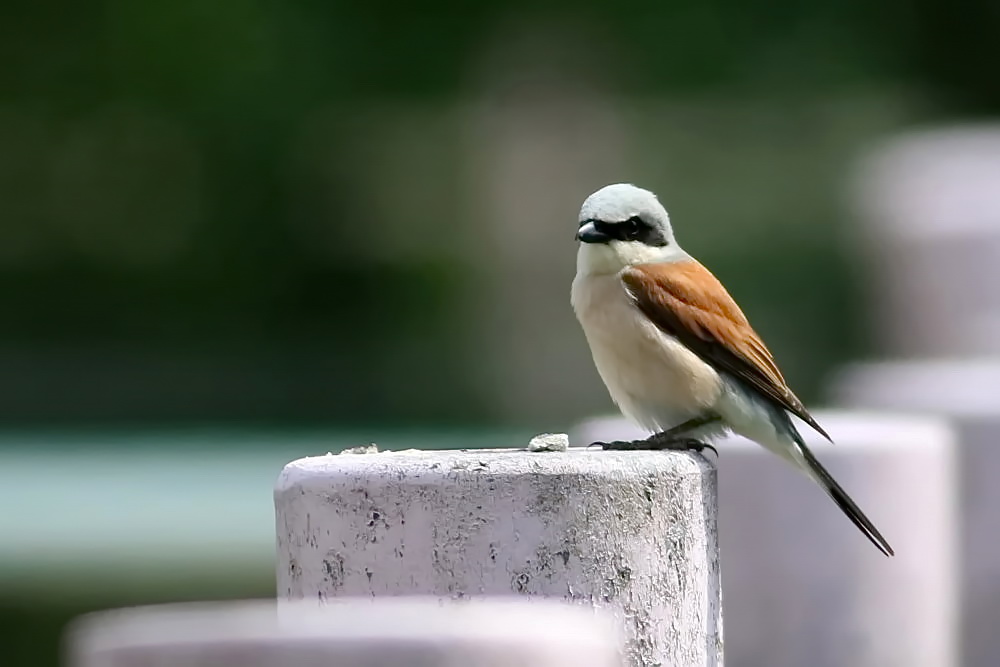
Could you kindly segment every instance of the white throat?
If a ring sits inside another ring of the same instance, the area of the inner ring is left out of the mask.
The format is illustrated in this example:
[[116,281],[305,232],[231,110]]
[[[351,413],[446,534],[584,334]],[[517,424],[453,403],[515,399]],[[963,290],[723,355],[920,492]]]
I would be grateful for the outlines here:
[[616,274],[626,267],[641,264],[686,262],[692,258],[675,243],[660,247],[654,247],[633,241],[629,242],[615,240],[605,244],[580,243],[577,256],[577,275],[601,275]]

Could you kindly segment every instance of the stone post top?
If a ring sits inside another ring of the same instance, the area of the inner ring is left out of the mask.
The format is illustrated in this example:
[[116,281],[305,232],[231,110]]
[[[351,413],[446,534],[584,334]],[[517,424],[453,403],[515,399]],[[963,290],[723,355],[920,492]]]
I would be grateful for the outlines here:
[[573,447],[561,452],[532,452],[524,448],[449,450],[408,450],[371,453],[347,453],[310,456],[293,461],[285,466],[276,484],[276,491],[307,484],[312,479],[334,476],[381,476],[418,475],[425,478],[446,477],[464,473],[496,476],[539,475],[582,475],[592,477],[615,477],[651,474],[676,477],[699,476],[715,472],[714,462],[700,454],[689,452],[663,451],[605,451],[595,448]]

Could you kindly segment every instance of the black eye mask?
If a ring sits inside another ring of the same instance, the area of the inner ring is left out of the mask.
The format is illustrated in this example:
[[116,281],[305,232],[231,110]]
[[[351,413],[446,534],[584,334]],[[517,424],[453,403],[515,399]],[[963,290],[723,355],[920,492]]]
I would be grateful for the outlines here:
[[596,231],[607,236],[611,239],[623,241],[638,241],[648,246],[661,247],[668,245],[668,241],[664,238],[660,229],[648,223],[639,216],[633,216],[624,221],[618,222],[609,222],[598,220],[585,220],[582,224],[592,223]]

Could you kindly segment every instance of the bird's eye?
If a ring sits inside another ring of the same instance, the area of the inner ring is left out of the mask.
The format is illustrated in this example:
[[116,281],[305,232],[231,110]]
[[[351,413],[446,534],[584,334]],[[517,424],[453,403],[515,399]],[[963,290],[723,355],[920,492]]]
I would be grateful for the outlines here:
[[638,216],[632,216],[626,221],[625,225],[628,232],[631,237],[638,233],[643,226],[643,220]]

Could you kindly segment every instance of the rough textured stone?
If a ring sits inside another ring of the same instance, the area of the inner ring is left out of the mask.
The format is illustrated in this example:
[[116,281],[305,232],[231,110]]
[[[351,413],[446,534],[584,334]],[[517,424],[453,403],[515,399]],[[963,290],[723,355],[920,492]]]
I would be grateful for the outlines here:
[[563,452],[568,450],[569,442],[568,435],[563,433],[547,433],[534,436],[530,441],[528,445],[528,450],[534,452],[552,451],[557,452]]
[[430,599],[354,598],[323,605],[307,602],[250,601],[169,605],[121,609],[87,615],[73,623],[66,637],[68,667],[332,667],[573,667],[621,667],[620,640],[612,619],[561,603],[530,604],[522,600],[493,600],[440,603]]
[[388,453],[366,456],[322,456],[291,462],[280,475],[275,492],[278,540],[278,594],[291,599],[422,594],[455,597],[513,594],[563,599],[610,610],[625,629],[628,665],[720,666],[722,646],[716,527],[716,482],[714,466],[698,454],[667,452],[610,452],[573,449],[563,453],[532,453],[517,449]]

